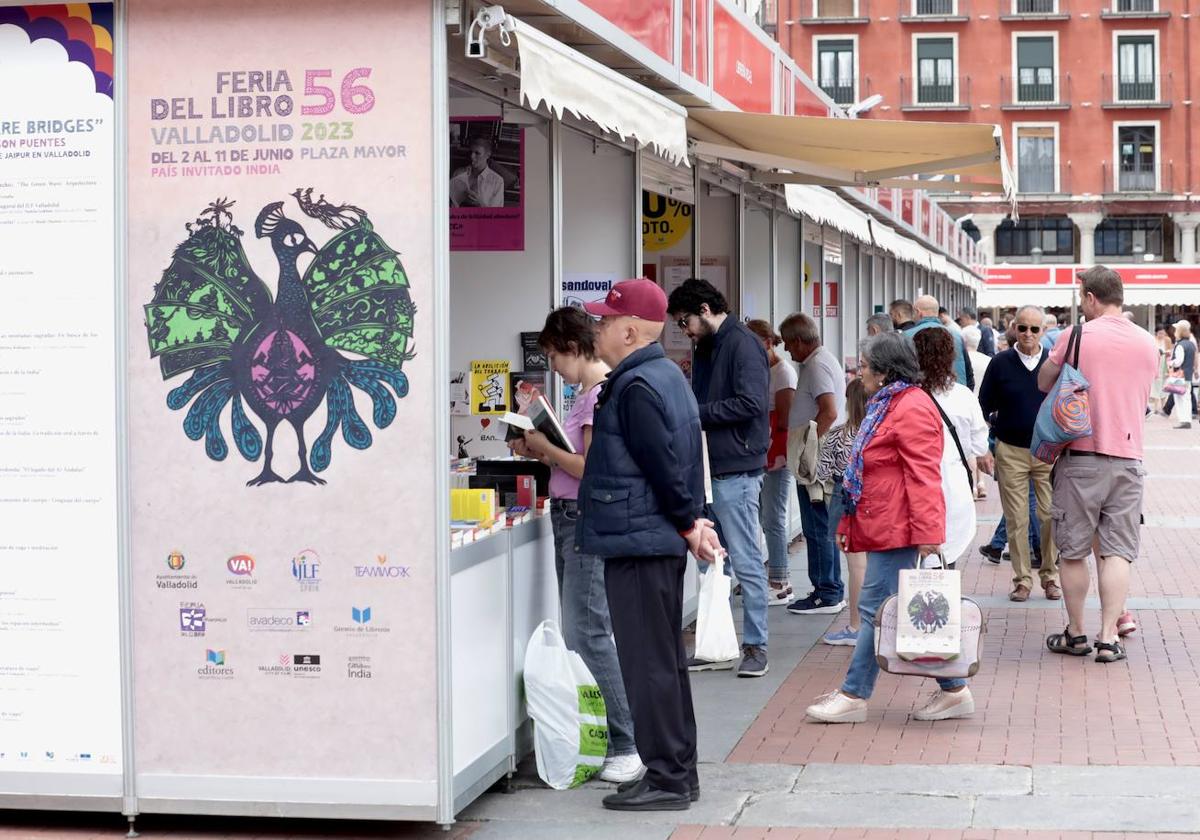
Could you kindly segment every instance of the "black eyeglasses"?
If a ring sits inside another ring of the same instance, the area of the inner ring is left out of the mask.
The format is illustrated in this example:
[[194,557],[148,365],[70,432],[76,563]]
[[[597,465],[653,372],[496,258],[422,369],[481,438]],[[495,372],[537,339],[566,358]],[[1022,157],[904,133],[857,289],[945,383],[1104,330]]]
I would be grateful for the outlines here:
[[689,315],[685,315],[677,320],[676,323],[680,330],[686,332],[688,328],[689,319],[693,316]]
[[1039,334],[1042,328],[1039,326],[1032,326],[1020,324],[1016,325],[1016,327],[1019,333],[1031,332],[1034,334]]

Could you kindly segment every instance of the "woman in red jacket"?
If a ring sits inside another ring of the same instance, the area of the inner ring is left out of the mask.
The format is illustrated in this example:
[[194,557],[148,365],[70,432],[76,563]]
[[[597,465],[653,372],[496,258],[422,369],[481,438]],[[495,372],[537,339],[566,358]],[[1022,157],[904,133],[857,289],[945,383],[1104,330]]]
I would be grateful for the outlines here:
[[[943,422],[932,399],[917,384],[922,377],[912,339],[895,332],[877,335],[866,343],[858,368],[869,399],[866,416],[856,438],[844,480],[847,511],[837,530],[843,551],[867,551],[867,571],[860,599],[861,627],[851,664],[841,689],[820,698],[805,711],[810,718],[825,723],[865,722],[868,702],[879,672],[874,650],[874,615],[886,598],[897,593],[900,569],[914,568],[921,558],[936,553],[945,539],[945,512],[940,469],[943,445]],[[913,717],[919,720],[940,720],[970,715],[974,710],[973,698],[964,680],[938,680],[940,690]]]

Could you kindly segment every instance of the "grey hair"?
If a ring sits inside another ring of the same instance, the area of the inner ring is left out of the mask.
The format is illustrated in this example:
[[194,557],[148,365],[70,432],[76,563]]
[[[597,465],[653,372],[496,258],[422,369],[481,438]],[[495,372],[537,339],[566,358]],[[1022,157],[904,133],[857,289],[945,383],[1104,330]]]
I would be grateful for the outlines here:
[[1038,316],[1038,325],[1044,325],[1046,316],[1045,312],[1041,307],[1034,305],[1024,305],[1018,309],[1014,316],[1014,320],[1019,319],[1023,312],[1028,311],[1036,312]]
[[863,344],[863,355],[871,369],[882,376],[884,386],[901,380],[913,384],[919,384],[923,378],[914,343],[911,337],[899,332],[888,332],[870,338]]
[[965,346],[969,350],[977,350],[981,340],[981,331],[978,326],[971,325],[962,328],[962,335]]
[[875,313],[869,317],[866,323],[868,327],[873,324],[879,329],[880,333],[891,332],[895,327],[890,315],[883,313]]
[[785,342],[796,340],[806,344],[821,344],[821,337],[816,323],[809,315],[802,313],[793,313],[782,321],[779,329],[780,335]]

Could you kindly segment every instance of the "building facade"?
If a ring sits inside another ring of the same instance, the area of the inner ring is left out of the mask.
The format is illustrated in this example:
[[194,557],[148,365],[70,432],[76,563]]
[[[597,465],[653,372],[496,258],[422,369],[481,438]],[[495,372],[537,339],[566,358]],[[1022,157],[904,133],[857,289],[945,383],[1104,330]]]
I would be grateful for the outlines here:
[[775,30],[784,48],[838,104],[866,106],[861,118],[994,122],[1001,127],[1019,189],[1019,219],[1012,219],[1009,208],[995,198],[942,195],[939,203],[979,240],[985,259],[997,263],[1195,263],[1198,213],[1196,143],[1193,131],[1193,33],[1189,0],[779,0]]

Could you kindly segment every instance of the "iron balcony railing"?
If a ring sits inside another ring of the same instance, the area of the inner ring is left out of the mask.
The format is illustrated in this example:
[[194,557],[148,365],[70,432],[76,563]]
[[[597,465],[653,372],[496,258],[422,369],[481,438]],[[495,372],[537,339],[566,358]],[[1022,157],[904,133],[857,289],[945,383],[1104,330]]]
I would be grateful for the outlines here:
[[839,105],[853,105],[855,101],[855,79],[842,79],[833,80],[821,80],[818,87]]
[[1160,164],[1156,173],[1153,162],[1145,161],[1112,165],[1108,160],[1101,163],[1102,179],[1106,192],[1115,193],[1172,193],[1174,189],[1173,184],[1174,167],[1172,161],[1167,161]]
[[1065,19],[1069,17],[1068,0],[998,0],[998,15],[1001,20],[1042,19]]
[[1014,109],[1043,107],[1050,108],[1064,108],[1071,104],[1071,74],[1056,75],[1039,72],[1039,68],[1030,73],[1019,73],[1015,76],[1000,76],[1002,108]]
[[969,17],[969,0],[898,0],[898,18],[902,21],[919,21],[933,19],[957,19]]
[[1115,74],[1102,74],[1103,105],[1108,108],[1121,107],[1153,107],[1162,108],[1171,106],[1172,74],[1125,73],[1121,72]]
[[901,76],[899,80],[901,92],[901,109],[968,109],[971,104],[971,76],[919,78]]

